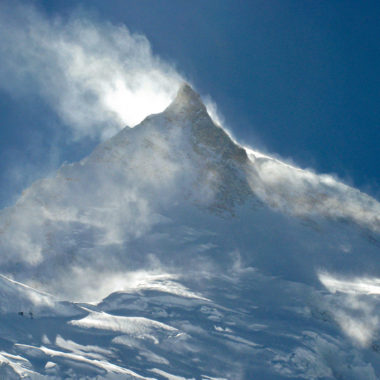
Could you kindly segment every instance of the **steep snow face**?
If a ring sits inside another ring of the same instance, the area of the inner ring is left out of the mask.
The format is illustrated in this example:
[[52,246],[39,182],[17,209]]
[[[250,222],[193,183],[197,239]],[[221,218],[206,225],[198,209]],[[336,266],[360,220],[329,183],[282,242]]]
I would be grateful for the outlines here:
[[[189,288],[177,293],[176,288],[184,290],[185,286],[174,280],[168,287],[166,278],[160,277],[144,289],[141,285],[136,289],[112,294],[96,306],[81,306],[86,315],[75,315],[64,318],[56,315],[41,317],[37,311],[33,319],[10,314],[0,314],[1,329],[0,376],[11,379],[29,378],[34,379],[90,378],[121,379],[289,379],[378,379],[378,341],[363,347],[351,343],[350,337],[340,334],[332,309],[328,307],[331,300],[321,291],[297,282],[290,282],[261,274],[257,269],[236,266],[222,274],[203,280],[199,277],[186,285],[201,288],[208,298],[196,296]],[[341,308],[345,301],[343,294],[334,296],[334,308]],[[351,317],[351,329],[358,331],[358,309]]]
[[[8,300],[0,310],[8,332],[0,372],[55,376],[121,378],[274,378],[361,378],[376,379],[379,375],[379,313],[378,288],[380,273],[379,202],[329,176],[322,176],[293,166],[239,145],[219,126],[212,121],[198,94],[184,84],[172,104],[162,113],[150,116],[133,129],[127,128],[97,147],[90,156],[77,163],[62,166],[55,176],[34,183],[13,206],[0,212],[0,270],[14,279],[71,301],[93,302],[78,309],[67,303],[69,320],[56,311],[61,305],[50,296],[12,281],[0,286],[4,298],[18,300],[14,308]],[[21,307],[36,310],[31,336],[22,337],[23,326],[8,319]],[[49,309],[47,331],[42,318]],[[45,307],[37,308],[36,299]]]

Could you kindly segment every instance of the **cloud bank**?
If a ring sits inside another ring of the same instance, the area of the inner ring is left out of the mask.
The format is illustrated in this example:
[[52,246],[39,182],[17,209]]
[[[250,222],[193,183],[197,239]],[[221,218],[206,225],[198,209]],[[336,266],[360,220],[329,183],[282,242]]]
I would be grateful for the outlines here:
[[148,115],[162,111],[170,102],[183,79],[173,67],[153,54],[149,41],[143,35],[132,33],[124,26],[90,19],[79,14],[73,15],[67,20],[59,17],[49,18],[32,7],[13,2],[0,4],[0,54],[2,61],[0,68],[0,87],[14,96],[28,96],[38,94],[54,109],[64,124],[72,129],[74,140],[85,136],[107,138],[125,126],[134,126]]

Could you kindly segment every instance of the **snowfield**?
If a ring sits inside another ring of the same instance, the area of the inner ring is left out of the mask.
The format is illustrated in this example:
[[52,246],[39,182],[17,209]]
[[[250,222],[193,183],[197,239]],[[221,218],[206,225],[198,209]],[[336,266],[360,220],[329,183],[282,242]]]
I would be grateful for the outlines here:
[[9,379],[372,379],[380,379],[380,204],[375,199],[328,176],[304,170],[240,145],[211,120],[199,96],[187,85],[183,85],[172,104],[162,113],[149,116],[133,129],[127,128],[97,147],[88,157],[77,163],[63,165],[55,175],[37,182],[25,191],[15,205],[0,211],[0,378]]

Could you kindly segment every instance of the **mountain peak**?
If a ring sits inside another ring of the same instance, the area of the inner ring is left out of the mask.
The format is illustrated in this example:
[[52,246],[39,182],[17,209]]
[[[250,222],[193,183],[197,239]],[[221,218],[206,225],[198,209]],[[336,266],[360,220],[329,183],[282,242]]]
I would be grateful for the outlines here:
[[200,95],[187,83],[185,81],[180,87],[175,98],[166,110],[178,113],[186,112],[185,113],[201,111],[206,112],[206,108],[202,102]]
[[184,82],[179,89],[174,100],[164,112],[170,119],[174,116],[177,125],[190,128],[193,143],[198,154],[201,151],[200,146],[207,147],[208,153],[213,152],[220,155],[225,159],[233,159],[244,164],[248,158],[245,150],[233,141],[223,128],[215,124],[208,113],[206,108],[202,101],[200,96],[188,83]]
[[201,103],[200,96],[188,83],[184,82],[183,82],[178,91],[176,97],[175,102],[176,100],[181,101],[197,101]]

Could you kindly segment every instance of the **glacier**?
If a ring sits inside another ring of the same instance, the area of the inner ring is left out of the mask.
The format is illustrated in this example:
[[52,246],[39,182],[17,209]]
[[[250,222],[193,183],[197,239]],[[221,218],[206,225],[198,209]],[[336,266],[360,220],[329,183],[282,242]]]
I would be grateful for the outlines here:
[[380,309],[380,205],[377,200],[329,176],[302,169],[238,143],[220,126],[213,122],[199,95],[187,84],[183,84],[172,103],[163,112],[149,116],[134,128],[127,127],[100,145],[87,157],[76,163],[64,164],[57,172],[27,188],[16,203],[0,212],[0,377],[8,379],[293,379],[378,379],[380,375],[379,313]]

